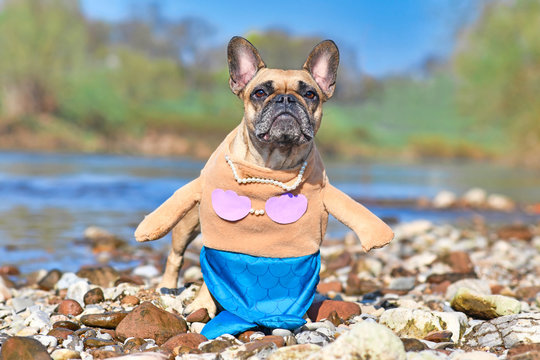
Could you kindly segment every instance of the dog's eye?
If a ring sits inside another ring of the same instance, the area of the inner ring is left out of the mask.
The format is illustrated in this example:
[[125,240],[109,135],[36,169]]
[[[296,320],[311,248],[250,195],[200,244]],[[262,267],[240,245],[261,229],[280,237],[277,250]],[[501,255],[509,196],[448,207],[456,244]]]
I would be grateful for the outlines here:
[[315,98],[316,96],[316,94],[312,91],[308,91],[304,94],[304,98],[305,96],[306,98],[311,100]]
[[254,96],[258,98],[261,98],[267,95],[265,91],[261,89],[254,91]]

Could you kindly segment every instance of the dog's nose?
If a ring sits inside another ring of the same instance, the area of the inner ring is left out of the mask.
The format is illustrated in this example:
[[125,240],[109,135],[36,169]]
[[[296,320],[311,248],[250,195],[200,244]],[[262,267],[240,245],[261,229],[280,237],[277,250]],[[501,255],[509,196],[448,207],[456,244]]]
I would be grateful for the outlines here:
[[275,101],[277,103],[282,103],[287,104],[294,103],[296,102],[296,98],[292,95],[288,94],[281,94],[276,96]]

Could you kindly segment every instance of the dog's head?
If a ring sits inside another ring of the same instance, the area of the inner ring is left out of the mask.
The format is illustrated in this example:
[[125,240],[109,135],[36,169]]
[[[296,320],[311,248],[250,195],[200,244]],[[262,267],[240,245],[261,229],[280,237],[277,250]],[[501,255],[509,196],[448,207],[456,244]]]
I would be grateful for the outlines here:
[[274,147],[289,148],[306,144],[312,141],[320,125],[322,114],[322,104],[331,97],[334,91],[339,61],[339,55],[338,48],[332,40],[326,40],[316,45],[307,58],[302,70],[292,70],[270,69],[266,67],[257,50],[250,42],[241,37],[233,37],[228,46],[228,60],[230,76],[229,83],[232,91],[244,101],[244,120],[252,141],[261,147]]

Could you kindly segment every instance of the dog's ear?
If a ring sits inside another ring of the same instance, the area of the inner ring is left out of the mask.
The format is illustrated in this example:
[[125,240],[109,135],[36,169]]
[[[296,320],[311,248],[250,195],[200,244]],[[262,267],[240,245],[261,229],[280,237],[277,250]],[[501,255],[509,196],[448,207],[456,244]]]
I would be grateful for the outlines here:
[[327,99],[331,97],[335,89],[335,84],[337,75],[337,71],[339,63],[339,51],[335,43],[331,40],[325,40],[314,47],[302,68],[309,72],[317,83]]
[[227,51],[229,71],[230,75],[229,84],[232,91],[237,95],[244,89],[247,84],[255,75],[259,69],[266,67],[257,50],[249,41],[239,36],[235,36],[229,42]]

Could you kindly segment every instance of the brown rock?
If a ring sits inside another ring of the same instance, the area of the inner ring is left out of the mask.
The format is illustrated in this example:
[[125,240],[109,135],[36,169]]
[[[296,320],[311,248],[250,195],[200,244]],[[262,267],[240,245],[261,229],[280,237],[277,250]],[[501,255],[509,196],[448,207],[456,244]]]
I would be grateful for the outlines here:
[[68,329],[74,331],[80,329],[80,325],[74,322],[68,321],[57,321],[59,322],[55,322],[52,326],[54,328],[63,328]]
[[343,319],[340,318],[337,312],[338,311],[332,310],[328,316],[327,319],[328,320],[336,327],[343,323]]
[[20,271],[17,266],[11,265],[3,265],[1,266],[0,267],[0,275],[2,275],[15,276],[20,275]]
[[92,348],[96,348],[113,345],[116,345],[116,342],[113,340],[103,339],[95,337],[89,337],[84,340],[84,345],[85,349]]
[[359,305],[353,302],[340,301],[330,300],[324,300],[324,301],[312,304],[307,313],[309,318],[313,321],[319,321],[323,319],[327,319],[330,315],[332,311],[335,311],[342,320],[347,320],[354,316],[361,314],[361,309]]
[[332,271],[343,268],[350,265],[352,262],[352,257],[350,253],[346,251],[343,251],[343,252],[336,256],[329,258],[326,262],[326,269]]
[[134,352],[140,351],[142,345],[146,344],[145,340],[141,338],[131,338],[127,340],[126,340],[123,347],[125,352],[129,353]]
[[99,349],[99,348],[91,352],[91,354],[95,360],[102,359],[104,359],[118,357],[123,354],[122,353],[121,349],[118,347],[113,349],[115,350],[107,350],[110,348],[104,349]]
[[149,302],[144,302],[128,314],[118,325],[116,329],[116,334],[119,339],[124,339],[131,337],[151,338],[155,340],[158,345],[161,345],[167,340],[173,336],[187,331],[187,324],[185,320],[168,312],[158,308]]
[[255,341],[258,342],[271,342],[275,344],[278,348],[281,347],[283,347],[285,344],[285,339],[281,336],[272,335],[269,335],[265,336],[261,339]]
[[426,344],[419,340],[414,338],[401,338],[403,344],[406,352],[413,351],[417,352],[421,351],[426,350],[429,348]]
[[535,343],[531,344],[521,344],[513,347],[508,351],[507,356],[507,360],[540,360],[540,343]]
[[247,330],[237,335],[238,340],[243,341],[241,342],[247,343],[251,341],[250,338],[255,332],[256,331],[251,330]]
[[215,339],[208,342],[206,342],[200,346],[200,350],[204,353],[220,353],[230,346],[237,345],[237,343],[232,339]]
[[62,300],[58,306],[57,311],[59,314],[76,316],[82,313],[83,309],[79,303],[75,300],[69,299],[65,299],[67,300]]
[[101,314],[90,314],[82,316],[80,320],[84,325],[92,327],[97,327],[109,329],[115,329],[120,323],[128,314],[127,312],[109,312]]
[[195,311],[189,315],[186,319],[186,321],[191,322],[199,322],[206,323],[211,320],[210,319],[207,309],[203,308],[202,308]]
[[399,266],[392,269],[390,273],[391,277],[395,277],[393,278],[400,277],[411,277],[417,275],[414,273],[406,269],[401,266]]
[[449,254],[448,259],[449,264],[451,267],[453,272],[455,273],[468,274],[474,272],[474,265],[471,260],[467,252],[461,251],[454,251]]
[[352,272],[348,274],[347,282],[346,291],[345,291],[347,295],[362,295],[376,291],[381,288],[377,283],[372,280],[365,280],[358,277],[356,273]]
[[100,287],[89,290],[86,294],[85,294],[83,299],[85,305],[93,304],[97,304],[102,302],[105,300],[103,291]]
[[536,301],[537,296],[539,296],[540,290],[540,286],[527,286],[525,287],[521,287],[516,290],[516,296],[518,299],[530,302]]
[[49,331],[47,335],[52,336],[54,336],[58,341],[60,343],[67,339],[68,335],[73,335],[74,331],[70,329],[60,327],[56,327]]
[[178,348],[183,347],[189,348],[191,350],[198,349],[199,344],[208,340],[206,337],[200,334],[194,333],[184,333],[172,337],[165,342],[161,347],[162,348],[168,350],[172,352],[176,355],[178,355]]
[[432,274],[427,277],[426,282],[429,283],[434,284],[438,284],[443,282],[448,281],[451,283],[467,278],[477,278],[476,274],[473,272],[471,273],[452,273],[436,274]]
[[120,276],[116,270],[110,266],[103,266],[101,267],[90,267],[81,269],[77,272],[77,276],[88,279],[91,283],[105,288],[113,286],[115,282]]
[[438,283],[432,283],[430,288],[432,293],[439,294],[446,294],[446,292],[451,283],[449,280],[445,280],[445,281]]
[[343,287],[341,282],[339,281],[330,281],[332,282],[320,283],[319,283],[317,287],[317,291],[321,294],[327,294],[330,292],[334,292],[339,293],[343,291]]
[[441,331],[433,331],[427,334],[424,338],[424,340],[430,341],[438,343],[445,342],[452,342],[451,338],[453,334],[451,331],[443,330]]
[[62,272],[60,270],[54,269],[48,272],[37,284],[40,289],[47,291],[49,291],[54,289],[56,284],[62,276]]
[[116,286],[122,283],[127,283],[142,286],[140,285],[145,285],[144,279],[140,276],[136,275],[122,275],[115,281],[114,285]]
[[515,224],[517,225],[507,225],[502,227],[498,229],[497,234],[498,237],[505,240],[516,239],[520,240],[529,241],[532,239],[533,235],[532,231],[530,229],[527,225],[521,225]]
[[127,295],[120,301],[121,305],[128,306],[134,306],[139,305],[140,301],[136,296],[131,295]]
[[52,360],[45,347],[38,341],[34,339],[25,337],[9,337],[2,345],[0,349],[0,359],[5,360]]

